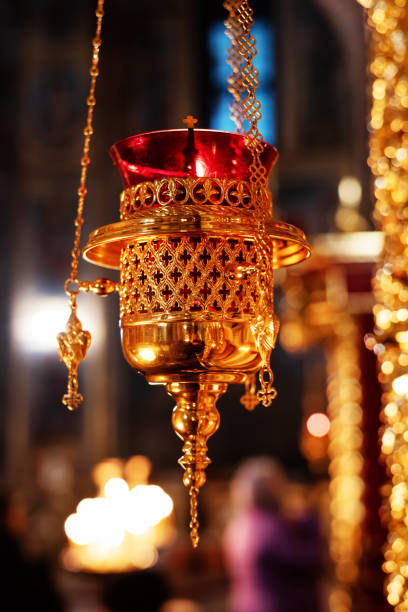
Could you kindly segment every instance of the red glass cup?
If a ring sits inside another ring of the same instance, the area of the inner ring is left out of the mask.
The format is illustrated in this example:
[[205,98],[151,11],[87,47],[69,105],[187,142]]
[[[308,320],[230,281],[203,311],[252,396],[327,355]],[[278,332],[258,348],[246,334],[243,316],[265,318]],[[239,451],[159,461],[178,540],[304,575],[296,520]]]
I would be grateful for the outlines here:
[[[201,129],[190,130],[178,129],[151,132],[132,136],[122,140],[112,146],[110,151],[113,161],[117,165],[125,188],[137,185],[142,182],[168,178],[204,177],[215,178],[227,178],[249,181],[250,175],[249,167],[252,162],[252,154],[245,144],[245,137],[241,134]],[[277,158],[279,152],[271,145],[264,143],[264,150],[260,158],[268,176]]]

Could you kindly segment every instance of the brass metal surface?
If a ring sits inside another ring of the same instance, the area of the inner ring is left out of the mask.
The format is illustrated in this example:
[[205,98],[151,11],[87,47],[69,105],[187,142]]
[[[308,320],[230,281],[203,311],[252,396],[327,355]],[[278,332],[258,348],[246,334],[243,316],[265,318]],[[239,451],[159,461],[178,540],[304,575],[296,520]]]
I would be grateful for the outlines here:
[[83,399],[82,395],[78,391],[78,382],[77,369],[82,360],[85,359],[87,351],[91,342],[91,334],[87,331],[82,329],[82,324],[74,312],[72,312],[68,320],[65,331],[58,334],[57,339],[60,358],[65,364],[68,370],[68,385],[67,392],[63,397],[62,403],[70,410],[73,411],[82,403]]
[[229,382],[244,382],[247,373],[259,369],[262,362],[249,321],[231,320],[196,321],[189,319],[174,321],[161,321],[157,319],[154,321],[131,324],[122,324],[122,346],[124,355],[130,365],[146,376],[150,382],[181,380],[189,375],[188,379],[198,379],[197,374],[208,373],[216,375],[219,382],[223,381],[222,374],[229,374]]
[[[273,269],[293,264],[309,256],[310,250],[303,233],[293,226],[273,220],[270,194],[264,186],[259,187],[245,181],[167,177],[163,180],[143,183],[124,191],[121,198],[121,221],[98,229],[92,233],[84,250],[84,256],[88,261],[120,270],[119,293],[123,354],[132,367],[144,374],[149,382],[165,384],[178,403],[173,416],[173,426],[185,443],[182,464],[186,471],[184,481],[190,489],[191,536],[194,547],[198,543],[197,494],[205,479],[204,470],[209,461],[205,454],[206,440],[218,427],[219,417],[215,407],[216,398],[228,383],[242,383],[259,370],[261,387],[258,392],[251,377],[242,403],[251,410],[260,402],[269,407],[276,393],[269,361],[280,323],[273,311]],[[180,428],[185,421],[189,423],[188,434]],[[209,423],[208,410],[212,415]]]
[[[168,165],[174,157],[174,134],[164,133],[168,148],[166,161],[155,161],[150,168],[146,155],[133,164],[137,146],[132,138],[129,161],[122,158],[116,144],[111,150],[127,187],[122,193],[120,208],[121,221],[96,229],[90,236],[82,254],[88,261],[108,268],[121,269],[120,283],[101,278],[93,282],[79,281],[77,272],[86,182],[99,56],[103,0],[98,0],[96,34],[93,40],[90,93],[87,99],[88,112],[84,143],[71,274],[64,287],[71,299],[72,315],[66,332],[60,335],[61,356],[69,367],[69,394],[76,406],[83,399],[77,392],[77,354],[83,359],[90,339],[75,316],[77,293],[89,290],[101,296],[119,290],[123,352],[129,363],[152,383],[166,383],[168,391],[178,401],[173,416],[174,429],[184,442],[182,464],[185,470],[184,483],[190,488],[191,536],[194,547],[198,544],[197,493],[205,481],[207,439],[218,429],[219,416],[214,403],[230,382],[244,382],[250,376],[243,403],[250,410],[260,401],[268,407],[276,394],[269,360],[280,325],[273,309],[273,270],[297,263],[310,256],[310,248],[302,231],[288,224],[275,221],[272,215],[272,198],[267,185],[269,171],[278,153],[263,141],[258,125],[261,114],[256,92],[259,82],[253,60],[256,54],[256,39],[251,35],[252,10],[246,0],[224,1],[229,14],[226,24],[232,43],[228,58],[234,73],[229,79],[229,90],[233,95],[232,116],[239,130],[248,124],[245,136],[238,139],[235,151],[245,152],[245,168],[237,168],[237,160],[226,146],[206,148],[210,161],[208,168],[192,163],[196,155],[194,125],[197,120],[190,115],[184,121],[187,126],[183,165],[173,171]],[[231,134],[221,132],[216,134],[220,143],[231,140]],[[251,374],[259,370],[259,392]],[[217,174],[213,176],[194,176],[201,173]],[[228,173],[221,162],[227,159]],[[269,150],[269,163],[263,162]],[[133,169],[128,176],[125,165]]]
[[197,498],[199,490],[205,483],[206,479],[205,470],[211,461],[207,456],[207,439],[216,432],[220,423],[220,416],[216,406],[216,402],[219,396],[226,391],[228,385],[224,384],[205,382],[172,382],[167,385],[168,393],[172,395],[177,402],[172,415],[172,424],[175,432],[183,441],[183,456],[179,459],[179,463],[185,469],[183,480],[184,485],[189,488],[190,502],[190,519],[191,540],[194,548],[197,547],[199,539],[198,532],[199,523],[197,517]]
[[[261,267],[261,255],[254,240],[240,236],[201,233],[192,234],[166,235],[135,241],[123,248],[121,258],[121,277],[120,290],[122,323],[137,316],[141,320],[158,313],[190,315],[207,318],[253,318],[257,311],[260,297],[259,282],[259,271]],[[270,278],[268,290],[273,292],[273,279]]]
[[131,218],[139,211],[154,208],[159,206],[202,205],[220,206],[247,211],[251,211],[259,217],[270,216],[272,203],[270,193],[266,186],[260,188],[248,181],[230,178],[196,177],[175,177],[143,182],[124,190],[121,195],[120,206],[121,221]]
[[224,233],[234,236],[238,235],[252,239],[260,232],[264,233],[265,240],[270,243],[270,250],[274,249],[273,269],[275,269],[299,263],[310,256],[310,247],[303,232],[295,226],[269,218],[261,224],[256,217],[230,212],[226,214],[217,214],[218,210],[211,206],[211,213],[198,207],[184,207],[176,213],[177,209],[155,210],[154,214],[138,216],[128,220],[115,223],[100,227],[90,234],[88,242],[83,251],[84,258],[89,262],[109,268],[120,269],[120,258],[122,249],[134,240],[135,236],[158,236],[173,233],[182,233],[198,231]]

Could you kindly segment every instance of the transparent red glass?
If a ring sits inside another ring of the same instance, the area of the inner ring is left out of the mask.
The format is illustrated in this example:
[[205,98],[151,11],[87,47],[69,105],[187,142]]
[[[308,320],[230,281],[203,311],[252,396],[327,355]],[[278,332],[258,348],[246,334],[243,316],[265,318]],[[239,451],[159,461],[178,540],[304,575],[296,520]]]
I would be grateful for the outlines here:
[[[130,187],[142,182],[171,177],[194,177],[233,178],[237,180],[249,180],[249,167],[252,161],[252,154],[245,145],[244,136],[239,134],[212,130],[194,129],[193,133],[186,129],[151,132],[132,136],[120,141],[112,146],[110,151],[113,161],[117,165],[125,188]],[[277,159],[279,153],[273,146],[266,143],[261,158],[268,175]]]

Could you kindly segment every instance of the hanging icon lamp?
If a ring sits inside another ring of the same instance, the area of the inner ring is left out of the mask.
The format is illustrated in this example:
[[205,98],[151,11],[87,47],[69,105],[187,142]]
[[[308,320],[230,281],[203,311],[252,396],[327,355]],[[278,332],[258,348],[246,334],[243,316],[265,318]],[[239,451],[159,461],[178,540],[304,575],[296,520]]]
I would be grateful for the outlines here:
[[[132,136],[113,145],[110,152],[125,185],[120,200],[120,221],[93,231],[83,251],[86,260],[101,266],[120,270],[120,283],[101,278],[93,282],[78,280],[78,268],[83,208],[99,55],[103,0],[99,0],[96,12],[97,30],[94,40],[87,124],[84,133],[84,146],[71,274],[65,285],[72,311],[65,331],[58,336],[60,355],[68,368],[68,390],[62,401],[72,411],[83,401],[78,389],[77,370],[90,344],[90,333],[83,330],[76,313],[78,292],[87,290],[103,296],[116,291],[119,295],[123,353],[128,362],[150,382],[164,384],[177,403],[172,416],[173,429],[184,442],[182,458],[178,461],[184,469],[183,481],[190,493],[191,537],[194,548],[198,542],[197,496],[206,479],[205,470],[211,460],[207,457],[207,440],[218,429],[220,418],[216,405],[217,398],[226,391],[228,383],[245,383],[245,393],[241,400],[246,408],[253,409],[258,402],[268,407],[276,394],[269,357],[275,344],[279,323],[273,309],[273,269],[302,261],[311,253],[303,232],[293,226],[273,220],[271,195],[267,185],[268,176],[277,158],[277,149],[263,142],[257,126],[262,113],[254,92],[258,84],[258,73],[253,64],[256,40],[251,36],[252,11],[246,1],[227,1],[223,3],[229,14],[226,24],[231,43],[228,60],[233,69],[228,85],[233,97],[231,115],[239,132],[233,133],[195,128],[196,119],[189,115],[185,120],[186,128],[154,132]],[[259,372],[260,389],[256,391],[255,372]],[[245,120],[250,128],[241,134]]]

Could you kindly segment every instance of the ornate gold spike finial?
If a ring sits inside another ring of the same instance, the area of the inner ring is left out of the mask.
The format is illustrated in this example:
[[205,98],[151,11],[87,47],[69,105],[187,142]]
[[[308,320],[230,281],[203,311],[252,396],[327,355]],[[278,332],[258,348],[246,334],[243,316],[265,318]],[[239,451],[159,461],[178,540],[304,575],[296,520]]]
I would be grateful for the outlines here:
[[82,329],[82,325],[75,313],[72,311],[67,323],[65,332],[61,332],[57,337],[59,354],[61,359],[68,368],[68,392],[63,397],[63,403],[70,410],[75,410],[83,400],[82,396],[78,391],[78,385],[77,370],[80,363],[85,357],[91,341],[91,334],[87,331]]
[[193,129],[198,120],[198,119],[194,117],[191,115],[187,115],[183,121],[187,127],[187,128],[192,129]]
[[205,383],[191,383],[175,382],[167,384],[167,391],[176,399],[177,404],[173,411],[172,420],[173,427],[177,435],[184,441],[183,450],[183,455],[179,460],[180,465],[184,468],[185,472],[183,478],[184,485],[189,488],[190,502],[190,535],[192,544],[195,549],[198,545],[199,539],[198,531],[199,525],[197,517],[197,499],[199,490],[205,483],[206,479],[205,470],[211,461],[207,456],[207,441],[218,429],[220,422],[220,416],[216,406],[216,402],[219,396],[227,390],[227,384]]

